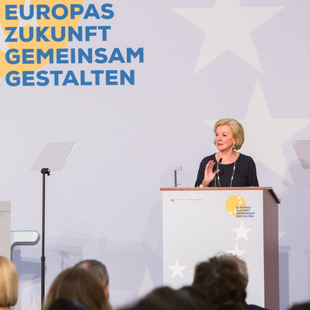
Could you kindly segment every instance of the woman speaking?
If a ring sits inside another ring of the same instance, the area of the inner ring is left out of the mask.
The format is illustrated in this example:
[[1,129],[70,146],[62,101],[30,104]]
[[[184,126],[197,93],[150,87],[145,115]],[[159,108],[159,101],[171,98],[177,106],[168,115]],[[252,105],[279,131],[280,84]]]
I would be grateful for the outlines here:
[[218,150],[218,152],[212,155],[206,157],[201,161],[195,185],[195,187],[233,187],[258,186],[258,182],[255,163],[251,157],[238,152],[237,151],[242,147],[244,140],[244,132],[243,127],[237,120],[226,118],[217,121],[214,127],[215,138],[214,143]]

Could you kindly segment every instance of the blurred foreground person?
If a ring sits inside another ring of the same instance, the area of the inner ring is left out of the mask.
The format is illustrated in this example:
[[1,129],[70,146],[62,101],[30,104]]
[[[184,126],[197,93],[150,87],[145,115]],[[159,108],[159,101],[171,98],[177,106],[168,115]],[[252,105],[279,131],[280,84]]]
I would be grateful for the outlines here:
[[94,273],[98,277],[102,284],[104,288],[104,292],[107,298],[109,299],[109,275],[106,267],[104,264],[97,260],[92,259],[89,259],[81,261],[75,265],[75,267],[84,268]]
[[[246,291],[249,282],[249,278],[247,266],[246,262],[241,258],[235,255],[229,254],[224,254],[224,255],[227,259],[231,259],[233,260],[239,265],[240,277],[242,280],[243,287]],[[257,305],[252,304],[248,304],[247,305],[246,300],[244,300],[244,309],[247,310],[268,310],[265,308],[261,307]]]
[[289,309],[292,310],[310,310],[310,302],[308,302],[304,303],[295,304]]
[[79,302],[76,302],[70,301],[66,299],[58,299],[51,303],[49,310],[91,310]]
[[18,275],[17,270],[13,262],[3,256],[0,256],[0,309],[8,310],[12,307],[16,305],[18,298]]
[[103,294],[104,289],[101,283],[97,277],[87,270],[82,268],[77,268],[73,267],[65,270],[60,273],[53,282],[50,288],[46,298],[44,304],[43,310],[49,310],[53,302],[59,299],[66,299],[73,302],[77,302],[83,305],[90,310],[111,310],[111,307],[104,293]]
[[207,310],[206,304],[203,295],[193,287],[185,287],[179,290],[175,290],[169,287],[165,286],[163,287],[157,288],[152,291],[143,298],[133,305],[119,309],[120,310]]
[[222,256],[216,256],[209,259],[208,261],[202,262],[196,265],[194,275],[193,286],[204,294],[210,305],[213,309],[219,309],[242,310],[244,301],[246,297],[246,291],[244,287],[244,281],[242,277],[240,277],[240,272],[239,265],[233,260],[224,255]]
[[230,254],[224,254],[212,257],[208,261],[202,262],[196,265],[194,275],[193,286],[195,287],[203,293],[213,309],[219,309],[223,310],[227,309],[236,310],[241,310],[245,309],[250,310],[259,310],[266,309],[255,305],[248,305],[246,302],[246,298],[247,294],[246,291],[249,279],[246,262],[237,256]]

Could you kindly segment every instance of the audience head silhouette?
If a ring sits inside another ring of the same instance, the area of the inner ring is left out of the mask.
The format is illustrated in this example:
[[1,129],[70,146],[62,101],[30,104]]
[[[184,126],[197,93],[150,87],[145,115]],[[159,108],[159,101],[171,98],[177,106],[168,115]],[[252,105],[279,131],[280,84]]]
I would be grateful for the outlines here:
[[157,288],[152,291],[143,298],[141,299],[135,304],[129,307],[123,308],[120,310],[202,310],[206,309],[207,310],[203,295],[202,295],[194,288],[189,287],[185,287],[179,290],[175,290],[167,286],[162,286],[164,287]]
[[310,302],[304,302],[306,303],[301,303],[295,304],[289,309],[291,310],[310,310]]
[[110,310],[111,308],[109,304],[106,296],[103,292],[104,289],[103,286],[99,280],[94,274],[83,268],[79,268],[73,267],[74,268],[69,268],[60,273],[53,282],[46,297],[44,304],[43,310],[49,310],[53,302],[59,299],[66,299],[74,302],[78,302],[83,305],[87,308],[91,310]]
[[75,301],[70,301],[66,299],[58,299],[51,303],[51,304],[48,310],[91,310],[79,302]]
[[214,309],[243,309],[246,297],[246,288],[248,280],[247,272],[241,270],[241,265],[234,255],[224,254],[223,255],[215,256],[204,262],[202,262],[196,265],[194,275],[193,286],[202,292],[205,296],[210,306]]
[[10,309],[12,307],[16,305],[18,298],[18,275],[17,270],[15,266],[12,261],[3,256],[0,256],[0,308]]
[[75,265],[75,267],[84,268],[92,272],[98,277],[102,284],[104,288],[104,292],[108,299],[109,297],[109,275],[107,269],[105,265],[99,261],[94,259],[89,259],[81,261]]

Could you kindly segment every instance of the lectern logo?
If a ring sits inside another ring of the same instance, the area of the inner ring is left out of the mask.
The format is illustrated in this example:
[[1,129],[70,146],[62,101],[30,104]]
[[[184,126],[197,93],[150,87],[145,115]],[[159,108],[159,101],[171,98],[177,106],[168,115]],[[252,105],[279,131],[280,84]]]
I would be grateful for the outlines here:
[[233,195],[228,198],[226,202],[226,209],[229,214],[233,216],[237,216],[244,215],[242,214],[246,211],[247,205],[247,204],[245,200],[242,196],[238,195]]
[[245,199],[241,196],[239,195],[234,195],[230,197],[226,200],[226,204],[225,204],[227,212],[232,216],[236,217],[249,218],[253,218],[255,214],[256,213],[251,210],[251,206],[248,206]]

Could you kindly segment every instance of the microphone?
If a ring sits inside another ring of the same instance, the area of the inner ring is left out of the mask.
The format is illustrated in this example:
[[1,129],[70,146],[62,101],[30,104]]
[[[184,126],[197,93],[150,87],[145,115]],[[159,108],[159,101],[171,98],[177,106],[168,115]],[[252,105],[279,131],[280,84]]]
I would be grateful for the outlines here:
[[[222,159],[221,157],[217,163],[216,170],[219,170],[219,164],[221,164],[222,160]],[[216,180],[216,179],[218,175],[218,171],[215,176],[215,180],[214,187],[217,187]],[[219,185],[220,187],[220,184],[218,181]]]
[[[222,159],[221,157],[217,163],[217,170],[219,170],[219,165],[221,164],[222,160]],[[215,174],[218,175],[218,172]]]

